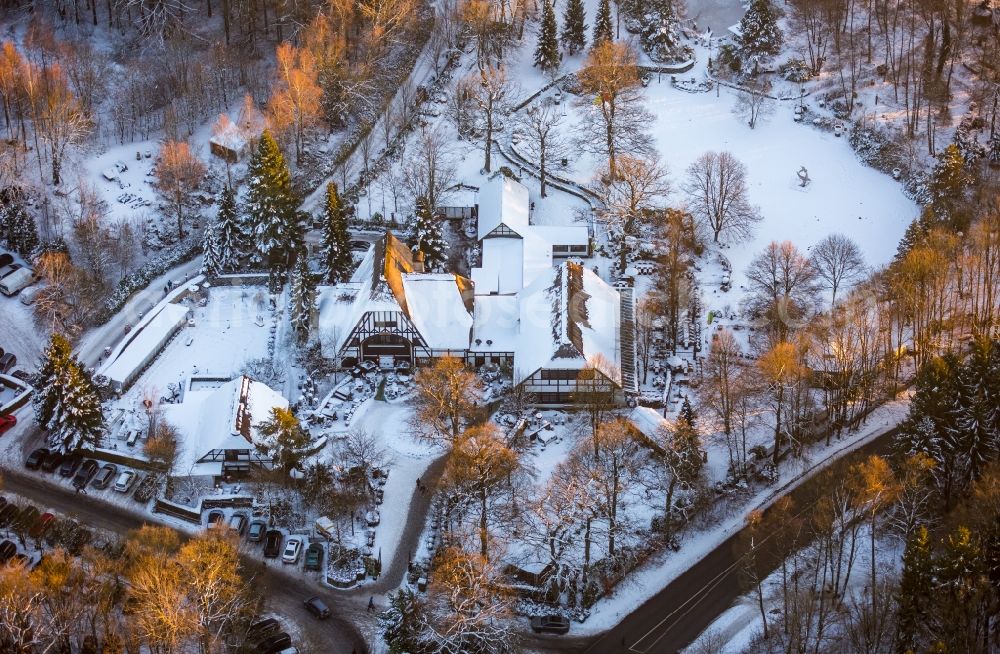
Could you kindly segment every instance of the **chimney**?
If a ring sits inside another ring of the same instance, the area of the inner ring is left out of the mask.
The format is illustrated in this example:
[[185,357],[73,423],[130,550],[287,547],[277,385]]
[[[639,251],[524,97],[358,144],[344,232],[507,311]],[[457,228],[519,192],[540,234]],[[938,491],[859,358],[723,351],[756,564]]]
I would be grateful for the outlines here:
[[417,273],[421,273],[425,272],[424,259],[425,261],[424,253],[419,249],[414,253],[413,262],[413,272]]

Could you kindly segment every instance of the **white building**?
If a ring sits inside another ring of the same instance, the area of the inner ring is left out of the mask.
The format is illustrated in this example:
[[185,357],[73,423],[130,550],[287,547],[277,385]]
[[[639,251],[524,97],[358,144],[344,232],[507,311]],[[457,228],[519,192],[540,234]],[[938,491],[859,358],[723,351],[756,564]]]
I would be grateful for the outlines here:
[[556,227],[531,225],[531,204],[527,187],[499,174],[480,189],[476,209],[482,262],[471,270],[471,280],[452,274],[425,273],[406,246],[389,233],[369,252],[349,283],[322,289],[320,299],[320,335],[326,356],[339,357],[344,366],[363,359],[387,366],[403,361],[418,365],[442,355],[461,357],[473,366],[495,364],[511,368],[515,383],[531,394],[534,403],[548,406],[572,402],[583,379],[588,389],[606,388],[620,397],[635,390],[630,291],[619,292],[578,262],[566,261],[566,257],[590,255],[590,233],[584,225]]
[[283,396],[266,385],[244,375],[231,380],[192,377],[188,382],[180,404],[162,404],[163,417],[180,433],[180,449],[176,465],[177,472],[184,475],[220,477],[235,473],[246,473],[253,465],[268,465],[271,461],[261,453],[258,447],[261,443],[259,425],[269,419],[273,408],[286,408],[290,405]]

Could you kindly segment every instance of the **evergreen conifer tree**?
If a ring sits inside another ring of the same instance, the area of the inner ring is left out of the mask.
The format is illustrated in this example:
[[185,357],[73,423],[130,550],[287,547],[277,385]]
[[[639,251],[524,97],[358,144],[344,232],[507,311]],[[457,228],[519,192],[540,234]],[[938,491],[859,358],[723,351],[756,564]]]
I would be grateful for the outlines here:
[[593,34],[592,47],[596,48],[599,45],[604,42],[613,40],[614,31],[610,4],[610,0],[600,0],[598,11]]
[[559,69],[559,56],[557,36],[557,27],[555,13],[551,0],[543,0],[543,6],[541,28],[534,56],[534,65],[550,75]]
[[39,240],[36,222],[33,215],[22,209],[18,228],[19,236],[18,244],[16,249],[25,259],[29,258],[34,251],[39,245]]
[[563,20],[563,27],[560,38],[563,47],[567,49],[570,55],[583,50],[586,44],[586,15],[583,0],[568,0]]
[[689,426],[694,427],[697,416],[687,396],[685,396],[682,403],[678,416],[678,420],[685,423]]
[[219,208],[214,227],[218,249],[218,259],[220,271],[232,271],[236,269],[240,259],[245,255],[246,239],[240,221],[234,190],[228,186],[223,189],[220,197]]
[[924,221],[914,218],[907,228],[898,244],[896,254],[894,258],[895,261],[901,261],[906,258],[910,251],[920,243],[928,233]]
[[208,226],[205,230],[203,237],[203,257],[201,270],[201,274],[211,277],[216,277],[221,274],[223,270],[222,266],[221,251],[219,236],[218,223]]
[[325,274],[328,281],[335,283],[346,281],[350,276],[353,266],[353,260],[350,249],[350,240],[347,222],[339,195],[335,184],[329,183],[326,189],[324,212],[324,239],[323,244],[325,256]]
[[903,565],[897,599],[897,637],[896,652],[918,651],[918,634],[924,629],[929,611],[933,584],[933,564],[929,533],[926,527],[920,526],[912,536],[907,544],[903,557]]
[[72,354],[69,342],[59,334],[53,334],[40,367],[38,389],[33,399],[36,421],[48,431],[48,446],[54,451],[61,453],[72,452],[86,445],[97,445],[103,426],[103,416],[100,397],[89,375]]
[[437,269],[444,264],[447,258],[447,245],[443,237],[441,222],[432,212],[426,199],[421,197],[416,200],[416,221],[413,239],[413,248],[415,252],[419,251],[423,254],[425,269],[429,271]]
[[950,144],[940,155],[929,180],[930,206],[937,220],[948,223],[954,228],[960,230],[965,229],[968,221],[967,217],[958,215],[957,209],[966,189],[974,180],[967,167],[967,163],[956,144]]
[[309,269],[305,253],[300,253],[297,263],[291,278],[290,297],[290,309],[289,314],[291,325],[300,344],[308,340],[314,319],[316,306],[316,287]]
[[266,261],[270,270],[279,273],[285,270],[301,239],[297,204],[289,170],[281,151],[269,131],[265,131],[258,142],[257,148],[249,164],[246,212],[248,222],[251,227],[250,235],[261,258]]
[[783,37],[778,24],[778,12],[770,0],[753,0],[740,22],[741,35],[737,39],[740,54],[745,63],[755,65],[760,59],[777,55],[781,48]]

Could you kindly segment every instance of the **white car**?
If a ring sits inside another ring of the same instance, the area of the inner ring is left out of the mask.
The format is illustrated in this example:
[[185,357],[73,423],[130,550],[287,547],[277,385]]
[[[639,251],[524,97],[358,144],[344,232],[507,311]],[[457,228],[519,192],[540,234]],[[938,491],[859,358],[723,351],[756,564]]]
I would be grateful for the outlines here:
[[137,475],[134,471],[126,470],[119,474],[114,484],[114,490],[123,493],[127,493],[132,486],[136,479]]
[[297,563],[299,557],[302,549],[302,539],[299,537],[288,537],[282,555],[282,559],[283,563]]

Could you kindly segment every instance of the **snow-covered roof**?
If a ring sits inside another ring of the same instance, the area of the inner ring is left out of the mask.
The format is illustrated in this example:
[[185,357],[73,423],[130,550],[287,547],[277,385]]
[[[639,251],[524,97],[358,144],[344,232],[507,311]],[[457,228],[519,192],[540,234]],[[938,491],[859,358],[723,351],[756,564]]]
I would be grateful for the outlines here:
[[582,369],[589,366],[598,369],[616,383],[621,383],[621,354],[619,341],[620,321],[620,297],[617,291],[591,271],[578,264],[566,262],[542,276],[518,294],[519,326],[518,346],[515,352],[515,384],[542,368],[563,368]]
[[514,295],[477,295],[475,299],[472,341],[468,349],[474,352],[514,352],[517,347],[519,319],[518,298]]
[[211,144],[214,144],[234,152],[241,152],[247,147],[248,142],[243,130],[235,123],[227,121],[222,128],[211,136],[209,140]]
[[584,225],[532,225],[532,231],[551,245],[575,245],[586,246],[589,242],[589,233],[588,228]]
[[516,293],[525,286],[522,282],[523,264],[523,244],[521,239],[507,238],[484,239],[482,246],[481,266],[471,270],[476,295]]
[[[200,459],[213,450],[253,449],[260,442],[259,425],[269,418],[273,407],[288,408],[288,402],[283,396],[263,383],[242,375],[214,389],[185,391],[183,403],[162,405],[165,419],[176,428],[181,436],[181,453],[178,459],[178,470],[185,473],[194,468]],[[221,462],[216,465],[221,469]]]
[[463,349],[467,347],[471,328],[472,282],[456,274],[418,272],[408,247],[389,232],[368,251],[349,283],[319,288],[319,334],[325,354],[332,357],[342,349],[351,332],[367,311],[401,312],[411,320],[431,349]]
[[480,188],[478,199],[478,239],[482,240],[502,223],[521,236],[529,223],[529,193],[526,187],[502,174],[497,174]]
[[168,303],[162,306],[158,313],[136,331],[122,350],[100,370],[99,374],[105,375],[112,383],[121,386],[126,386],[132,382],[138,374],[161,350],[163,346],[186,321],[189,309],[181,305]]
[[473,320],[467,307],[455,275],[449,274],[405,274],[403,278],[403,286],[407,302],[408,316],[423,337],[429,348],[437,350],[464,350],[468,347]]

